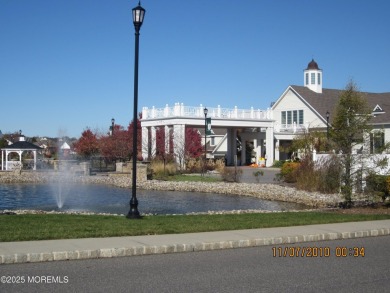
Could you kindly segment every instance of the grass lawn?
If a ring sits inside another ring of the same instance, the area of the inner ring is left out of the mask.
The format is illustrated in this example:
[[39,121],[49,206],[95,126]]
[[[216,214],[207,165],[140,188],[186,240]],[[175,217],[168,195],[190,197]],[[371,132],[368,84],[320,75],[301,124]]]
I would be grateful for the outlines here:
[[390,215],[376,215],[344,214],[328,212],[286,212],[282,213],[249,214],[231,215],[207,215],[147,216],[137,220],[130,220],[122,216],[88,215],[46,214],[0,215],[0,242],[54,239],[65,239],[78,238],[123,236],[169,234],[214,231],[291,226],[359,221],[390,219]]

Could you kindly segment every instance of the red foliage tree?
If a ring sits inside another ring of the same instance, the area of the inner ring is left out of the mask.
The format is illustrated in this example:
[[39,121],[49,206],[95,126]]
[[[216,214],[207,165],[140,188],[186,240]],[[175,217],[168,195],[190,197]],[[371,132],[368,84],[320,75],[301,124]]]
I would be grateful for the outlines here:
[[90,129],[87,129],[83,131],[82,135],[78,141],[74,143],[74,148],[78,155],[87,158],[96,154],[99,153],[99,145],[97,137]]
[[197,129],[191,128],[186,128],[185,133],[185,154],[187,158],[197,158],[201,156],[203,152],[203,147],[201,141],[201,136],[199,133]]
[[131,152],[131,147],[130,136],[128,130],[125,130],[123,126],[118,125],[114,125],[114,130],[112,136],[102,136],[99,140],[99,144],[102,156],[107,160],[128,160]]

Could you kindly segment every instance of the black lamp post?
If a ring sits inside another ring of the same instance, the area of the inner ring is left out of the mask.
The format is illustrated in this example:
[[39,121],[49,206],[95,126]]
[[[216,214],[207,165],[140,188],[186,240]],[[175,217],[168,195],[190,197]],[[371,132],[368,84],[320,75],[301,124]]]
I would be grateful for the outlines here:
[[130,219],[137,219],[141,218],[140,214],[138,210],[138,201],[136,195],[136,188],[137,154],[137,132],[138,92],[138,71],[139,49],[139,32],[143,22],[145,13],[145,9],[141,7],[139,2],[137,7],[133,8],[132,11],[133,21],[135,29],[135,56],[134,79],[134,98],[133,121],[133,154],[132,158],[133,162],[132,167],[132,196],[130,202],[130,209],[126,217]]
[[111,127],[110,131],[111,129],[110,134],[112,137],[114,134],[114,128],[115,120],[113,117],[111,120],[111,124],[112,122],[110,129]]
[[330,114],[327,110],[326,114],[327,126],[327,140],[329,140],[329,118]]
[[207,139],[206,140],[207,136],[207,119],[208,109],[206,108],[204,108],[205,124],[205,148],[204,165],[204,174],[206,170],[206,166],[207,152],[207,143],[206,145]]

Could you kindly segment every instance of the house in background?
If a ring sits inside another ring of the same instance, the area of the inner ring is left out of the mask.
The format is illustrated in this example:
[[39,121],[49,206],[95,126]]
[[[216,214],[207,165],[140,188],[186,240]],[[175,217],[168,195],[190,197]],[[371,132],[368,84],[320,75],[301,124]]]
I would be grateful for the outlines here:
[[[304,71],[304,86],[290,85],[273,105],[272,108],[274,122],[275,154],[275,160],[283,160],[290,159],[290,154],[282,151],[291,144],[292,140],[298,135],[313,129],[327,131],[327,118],[331,124],[336,105],[343,90],[323,88],[323,73],[316,62],[312,60]],[[362,92],[372,110],[372,118],[370,123],[374,130],[370,136],[370,152],[373,153],[382,145],[386,142],[390,141],[390,92],[384,93],[374,93]]]

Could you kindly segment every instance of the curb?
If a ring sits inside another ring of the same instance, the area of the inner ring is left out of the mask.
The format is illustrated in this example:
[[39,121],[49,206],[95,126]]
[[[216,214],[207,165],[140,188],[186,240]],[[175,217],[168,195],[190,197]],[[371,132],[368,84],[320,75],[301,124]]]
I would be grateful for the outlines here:
[[89,250],[58,251],[39,253],[22,253],[6,255],[0,255],[0,264],[11,264],[30,263],[54,261],[91,259],[136,256],[160,254],[192,252],[241,248],[266,246],[270,245],[291,244],[315,241],[335,240],[382,236],[390,235],[390,228],[381,228],[379,229],[374,229],[351,232],[340,232],[311,234],[291,236],[254,238],[239,240],[233,240],[208,242],[181,243],[165,245],[139,245],[126,247],[112,248],[105,248]]

